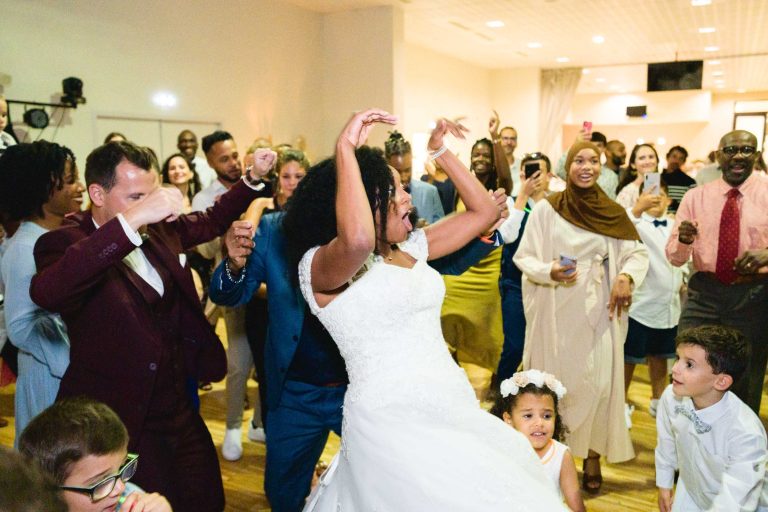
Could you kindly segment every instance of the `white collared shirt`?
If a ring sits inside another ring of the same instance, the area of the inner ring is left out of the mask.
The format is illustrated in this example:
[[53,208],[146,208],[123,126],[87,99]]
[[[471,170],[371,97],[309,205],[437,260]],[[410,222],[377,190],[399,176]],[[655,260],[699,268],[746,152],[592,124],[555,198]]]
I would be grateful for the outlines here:
[[[120,212],[117,217],[126,235],[129,239],[137,248],[123,258],[123,262],[132,270],[136,273],[162,297],[164,293],[164,287],[162,279],[157,271],[140,248],[143,242],[138,232],[133,231]],[[93,220],[94,225],[99,228],[97,221]]]
[[[762,423],[752,410],[730,391],[725,393],[720,401],[707,408],[696,410],[690,397],[677,397],[669,385],[660,399],[657,418],[657,445],[655,455],[656,483],[659,488],[670,489],[674,486],[674,471],[679,468],[680,474],[672,508],[673,512],[707,510],[716,511],[767,510],[765,469],[768,458],[768,441]],[[699,419],[711,427],[708,432],[697,433],[693,422],[683,414],[675,410],[678,405],[694,411]]]
[[[657,219],[644,212],[638,220],[629,208],[627,214],[634,224],[642,241],[646,246],[649,256],[649,270],[642,284],[634,290],[629,316],[647,327],[658,329],[665,329],[674,327],[678,325],[681,311],[680,289],[688,267],[676,267],[670,264],[665,254],[665,247],[675,221],[667,216]],[[653,221],[667,221],[667,226],[654,226]]]

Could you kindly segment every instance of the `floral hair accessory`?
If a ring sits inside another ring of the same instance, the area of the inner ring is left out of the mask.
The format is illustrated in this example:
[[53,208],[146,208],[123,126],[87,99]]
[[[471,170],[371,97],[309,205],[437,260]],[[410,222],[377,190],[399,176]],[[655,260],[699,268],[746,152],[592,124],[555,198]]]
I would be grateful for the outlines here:
[[511,377],[501,382],[500,389],[502,397],[506,397],[510,395],[517,395],[521,389],[531,384],[539,388],[548,387],[557,397],[560,401],[565,395],[567,390],[560,381],[556,379],[554,375],[534,369],[516,373]]

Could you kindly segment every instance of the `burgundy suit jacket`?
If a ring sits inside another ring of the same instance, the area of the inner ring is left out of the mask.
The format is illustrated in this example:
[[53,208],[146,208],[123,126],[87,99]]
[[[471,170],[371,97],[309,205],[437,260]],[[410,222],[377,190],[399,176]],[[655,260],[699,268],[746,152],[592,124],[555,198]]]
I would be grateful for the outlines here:
[[[142,278],[121,261],[136,248],[126,235],[118,219],[114,218],[96,230],[90,212],[70,216],[60,228],[40,236],[34,251],[38,272],[32,279],[30,294],[33,301],[45,309],[60,313],[67,327],[70,340],[70,365],[62,379],[58,397],[85,395],[104,402],[114,409],[125,423],[133,442],[138,439],[152,395],[157,372],[163,333],[147,298],[148,288]],[[183,215],[173,222],[161,222],[147,226],[148,237],[142,245],[170,274],[179,292],[179,297],[171,312],[181,317],[179,336],[187,375],[197,380],[218,381],[226,375],[227,363],[223,346],[203,314],[189,269],[181,266],[179,254],[223,234],[232,222],[240,216],[255,197],[271,195],[270,186],[257,193],[239,181],[209,210]]]

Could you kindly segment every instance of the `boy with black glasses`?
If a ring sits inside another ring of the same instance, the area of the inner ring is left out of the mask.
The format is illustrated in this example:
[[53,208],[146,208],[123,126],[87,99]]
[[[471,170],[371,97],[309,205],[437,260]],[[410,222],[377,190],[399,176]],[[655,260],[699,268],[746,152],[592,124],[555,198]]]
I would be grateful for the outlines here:
[[127,430],[118,416],[105,404],[86,398],[74,398],[58,402],[42,412],[30,422],[19,438],[19,451],[34,461],[56,481],[70,512],[114,511],[119,510],[134,512],[170,512],[171,508],[167,500],[158,493],[147,494],[128,481],[135,474],[138,463],[138,455],[127,453],[128,439]]

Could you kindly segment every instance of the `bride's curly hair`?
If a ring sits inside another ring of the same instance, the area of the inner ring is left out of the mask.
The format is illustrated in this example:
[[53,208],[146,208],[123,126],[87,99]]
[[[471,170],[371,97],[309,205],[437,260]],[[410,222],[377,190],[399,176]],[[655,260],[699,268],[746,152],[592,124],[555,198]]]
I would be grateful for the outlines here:
[[[319,162],[310,169],[301,181],[286,205],[286,212],[281,223],[286,239],[286,248],[294,283],[298,282],[298,264],[306,251],[313,247],[325,245],[337,236],[335,201],[336,197],[336,167],[335,156]],[[361,172],[362,180],[374,219],[379,211],[379,219],[376,226],[377,232],[386,232],[388,203],[394,191],[394,180],[390,169],[380,151],[367,146],[361,146],[355,153]]]

